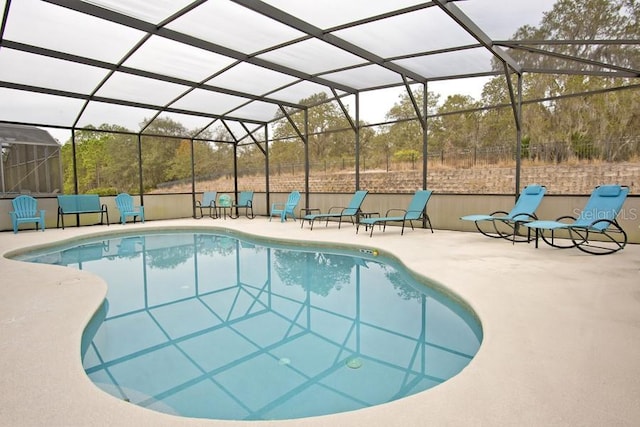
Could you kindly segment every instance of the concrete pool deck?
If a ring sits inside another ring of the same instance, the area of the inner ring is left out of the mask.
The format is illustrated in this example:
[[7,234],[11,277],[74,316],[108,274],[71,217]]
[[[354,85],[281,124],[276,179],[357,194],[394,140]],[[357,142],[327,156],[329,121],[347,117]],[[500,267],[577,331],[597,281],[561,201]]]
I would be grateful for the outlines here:
[[[541,244],[538,250],[533,245],[486,238],[478,233],[417,229],[400,236],[400,229],[392,226],[384,233],[376,229],[372,238],[362,230],[356,236],[354,226],[316,225],[312,231],[291,221],[283,223],[260,217],[253,220],[189,219],[151,222],[136,224],[86,227],[0,233],[0,363],[1,368],[0,425],[7,426],[306,426],[614,426],[636,426],[640,417],[640,245],[629,245],[621,252],[606,256],[591,256],[574,249],[560,250]],[[222,421],[182,418],[151,411],[120,400],[99,390],[84,373],[79,352],[82,330],[106,295],[106,285],[97,277],[75,269],[6,260],[6,254],[17,249],[110,232],[157,229],[164,227],[222,227],[265,237],[347,244],[386,251],[400,259],[407,267],[446,286],[469,303],[482,321],[484,337],[479,353],[459,375],[432,389],[394,402],[357,411],[321,417],[283,421]]]

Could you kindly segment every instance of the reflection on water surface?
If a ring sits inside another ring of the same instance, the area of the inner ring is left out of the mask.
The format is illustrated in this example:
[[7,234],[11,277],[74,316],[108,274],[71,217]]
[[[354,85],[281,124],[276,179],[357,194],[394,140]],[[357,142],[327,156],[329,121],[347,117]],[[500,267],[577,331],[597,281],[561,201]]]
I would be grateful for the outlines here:
[[459,373],[477,352],[481,339],[480,326],[467,311],[431,288],[415,282],[406,272],[371,255],[316,249],[291,248],[243,240],[225,234],[171,233],[116,237],[22,258],[30,261],[70,266],[98,274],[106,280],[110,289],[100,317],[87,328],[83,350],[85,371],[100,388],[122,399],[151,409],[186,416],[219,419],[287,419],[347,411],[391,401],[432,387]]

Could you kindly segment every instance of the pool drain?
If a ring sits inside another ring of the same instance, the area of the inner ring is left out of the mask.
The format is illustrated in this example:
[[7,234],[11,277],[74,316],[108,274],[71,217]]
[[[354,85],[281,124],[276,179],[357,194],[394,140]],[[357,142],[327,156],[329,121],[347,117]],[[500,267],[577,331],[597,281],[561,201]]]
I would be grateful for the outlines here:
[[346,366],[352,369],[358,369],[363,366],[361,365],[363,364],[361,359],[359,358],[351,358],[346,361]]

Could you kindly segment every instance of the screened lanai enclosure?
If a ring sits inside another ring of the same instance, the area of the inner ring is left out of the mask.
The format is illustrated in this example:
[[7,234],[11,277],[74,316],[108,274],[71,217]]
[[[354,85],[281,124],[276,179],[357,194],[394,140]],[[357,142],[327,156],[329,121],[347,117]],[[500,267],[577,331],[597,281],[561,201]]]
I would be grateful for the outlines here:
[[62,168],[60,156],[60,144],[47,132],[34,127],[0,124],[0,147],[2,156],[0,164],[0,180],[1,190],[0,197],[13,196],[17,194],[50,195],[59,192],[62,187]]
[[0,122],[8,126],[37,126],[61,141],[62,183],[53,183],[56,170],[49,168],[52,182],[34,191],[112,195],[125,191],[142,195],[152,193],[197,193],[209,189],[237,192],[239,187],[269,194],[274,191],[349,192],[363,187],[375,192],[410,192],[419,186],[443,193],[517,193],[526,183],[541,181],[557,193],[587,194],[593,186],[613,179],[638,190],[640,171],[640,96],[640,4],[626,0],[456,0],[352,0],[348,1],[228,0],[0,0],[3,14],[0,39]]

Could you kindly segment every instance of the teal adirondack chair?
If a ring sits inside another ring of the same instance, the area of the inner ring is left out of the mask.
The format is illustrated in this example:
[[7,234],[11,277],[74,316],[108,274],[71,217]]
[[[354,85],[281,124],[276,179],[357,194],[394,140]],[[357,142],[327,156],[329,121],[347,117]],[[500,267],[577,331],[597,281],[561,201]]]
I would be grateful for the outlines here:
[[299,201],[301,196],[299,191],[292,191],[289,195],[287,201],[284,203],[273,203],[271,208],[269,221],[275,215],[281,215],[281,222],[286,221],[287,214],[291,217],[296,221],[295,210]]
[[12,200],[13,211],[9,212],[12,222],[14,234],[18,232],[19,223],[35,223],[37,231],[38,223],[43,232],[45,229],[45,210],[38,210],[36,198],[26,195],[21,195]]
[[133,200],[132,196],[126,193],[119,193],[115,199],[116,205],[120,213],[121,222],[123,225],[126,224],[126,217],[133,217],[133,222],[136,223],[136,217],[138,217],[143,224],[145,220],[144,213],[144,206],[134,206]]

